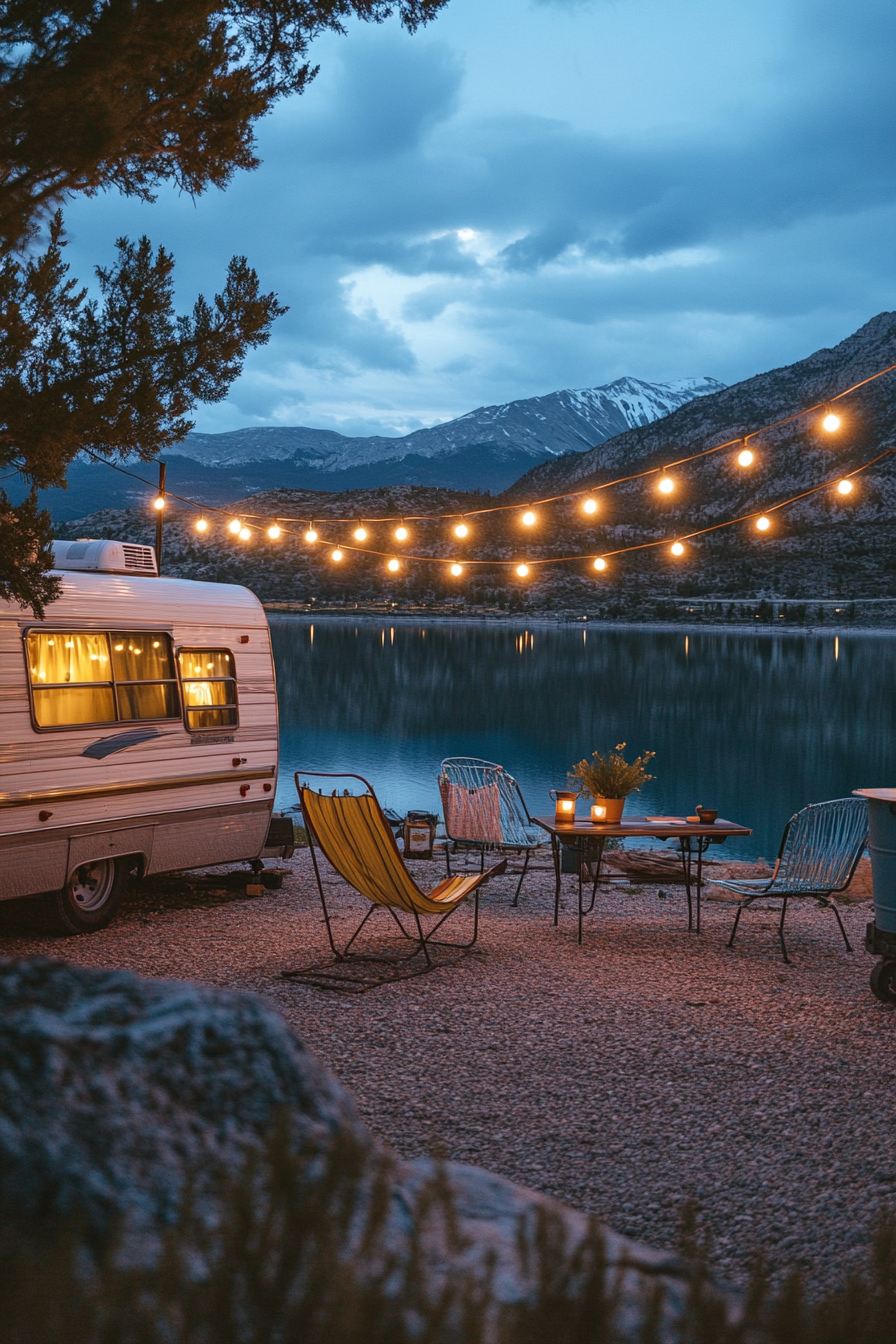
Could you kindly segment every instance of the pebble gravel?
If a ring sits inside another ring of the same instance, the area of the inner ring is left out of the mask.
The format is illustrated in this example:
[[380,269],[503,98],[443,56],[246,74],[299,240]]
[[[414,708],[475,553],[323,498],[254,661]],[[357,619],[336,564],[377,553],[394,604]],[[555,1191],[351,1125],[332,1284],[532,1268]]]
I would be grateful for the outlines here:
[[[189,979],[264,994],[353,1093],[371,1129],[406,1156],[440,1152],[490,1169],[593,1213],[617,1230],[656,1246],[674,1246],[681,1201],[695,1197],[712,1240],[716,1271],[729,1282],[744,1283],[757,1251],[779,1269],[801,1268],[813,1294],[828,1290],[867,1262],[871,1229],[878,1212],[896,1210],[896,1112],[893,1105],[894,1012],[871,996],[862,936],[871,908],[866,898],[844,904],[841,912],[855,952],[846,952],[831,913],[799,901],[788,914],[789,966],[780,959],[771,915],[747,912],[734,950],[726,947],[733,912],[725,902],[706,901],[702,935],[688,934],[682,887],[618,886],[600,894],[581,947],[575,942],[575,878],[565,876],[559,927],[552,924],[553,874],[530,873],[518,908],[512,907],[513,878],[495,880],[483,895],[479,944],[426,975],[359,995],[336,994],[280,978],[280,971],[324,956],[328,950],[307,850],[296,852],[281,890],[250,898],[240,889],[195,884],[188,875],[151,880],[133,895],[109,928],[88,936],[64,938],[50,934],[34,901],[0,905],[0,933],[7,956],[46,955],[87,966],[128,968],[143,975]],[[339,883],[329,888],[339,932],[366,907]],[[413,872],[425,887],[443,876],[442,864],[417,862]],[[373,938],[390,933],[386,914],[371,921]],[[468,916],[463,910],[452,920],[459,933]]]

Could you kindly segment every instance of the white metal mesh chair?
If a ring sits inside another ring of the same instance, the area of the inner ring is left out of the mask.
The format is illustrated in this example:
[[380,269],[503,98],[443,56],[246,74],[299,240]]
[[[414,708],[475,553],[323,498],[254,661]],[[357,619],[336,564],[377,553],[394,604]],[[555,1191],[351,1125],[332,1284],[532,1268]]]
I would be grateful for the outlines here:
[[810,805],[795,814],[785,826],[774,871],[770,878],[733,880],[706,879],[716,885],[741,896],[728,946],[733,946],[741,914],[757,900],[781,899],[778,934],[785,963],[789,963],[784,936],[784,924],[789,899],[803,897],[815,898],[820,905],[833,911],[848,951],[853,951],[832,896],[846,889],[851,881],[867,841],[867,804],[864,798],[848,797]]
[[480,868],[484,867],[486,851],[514,852],[523,855],[523,864],[513,901],[514,906],[518,903],[521,888],[533,853],[546,845],[544,831],[533,823],[517,781],[498,764],[476,758],[456,757],[442,761],[439,782],[447,839],[445,852],[447,872],[451,873],[450,844],[480,850]]

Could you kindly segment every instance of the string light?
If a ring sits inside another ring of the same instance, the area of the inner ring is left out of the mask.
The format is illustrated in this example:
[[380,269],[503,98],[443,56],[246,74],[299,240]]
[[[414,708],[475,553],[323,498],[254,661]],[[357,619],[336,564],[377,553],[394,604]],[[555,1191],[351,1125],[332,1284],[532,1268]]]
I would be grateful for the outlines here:
[[153,502],[153,508],[159,511],[163,510],[166,506],[166,502],[163,496],[158,495]]
[[281,528],[274,522],[267,530],[267,536],[272,540],[277,540],[281,535]]
[[737,460],[738,465],[745,468],[753,464],[754,460],[754,455],[750,449],[745,446],[738,455]]
[[368,534],[366,529],[361,524],[353,531],[353,536],[356,541],[362,542],[367,539]]
[[537,521],[536,514],[531,510],[527,510],[522,516],[521,521],[526,527],[533,526]]
[[200,533],[205,533],[209,527],[209,522],[202,516],[195,522],[195,530]]
[[238,534],[241,541],[248,541],[251,537],[251,530],[246,526],[242,526]]
[[407,528],[402,523],[395,531],[394,535],[396,540],[400,542],[403,542],[407,540],[409,535]]
[[522,563],[516,566],[515,573],[521,578],[527,577],[529,573],[529,565]]
[[670,547],[672,555],[679,557],[684,554],[684,547],[682,543],[677,541]]
[[607,567],[606,561],[601,557],[597,557],[593,562],[593,568],[598,571],[604,571]]
[[844,496],[849,495],[853,489],[853,482],[848,479],[842,479],[838,482],[837,489],[840,494]]
[[582,508],[585,513],[589,515],[596,513],[598,507],[597,502],[594,498],[590,497],[582,503]]
[[841,424],[841,418],[828,407],[822,423],[824,429],[829,432],[833,432],[839,429]]
[[454,531],[454,535],[459,538],[462,539],[468,536],[469,532],[468,526],[463,521],[455,526]]
[[450,566],[450,574],[455,577],[461,576],[463,572],[463,566],[458,563],[455,563]]
[[336,548],[331,554],[331,560],[337,563],[341,562],[343,558],[343,553],[340,549]]
[[228,525],[228,530],[234,535],[239,535],[243,525],[240,519],[232,519]]
[[771,525],[770,519],[767,516],[763,515],[756,520],[756,528],[760,531],[768,531]]
[[314,527],[313,521],[311,525],[306,531],[304,535],[304,540],[311,544],[318,540],[318,534]]
[[388,562],[387,569],[392,572],[396,572],[399,570],[400,566],[399,560],[395,558],[391,558]]
[[675,483],[673,479],[667,475],[664,474],[658,484],[658,488],[661,493],[668,495],[675,489]]

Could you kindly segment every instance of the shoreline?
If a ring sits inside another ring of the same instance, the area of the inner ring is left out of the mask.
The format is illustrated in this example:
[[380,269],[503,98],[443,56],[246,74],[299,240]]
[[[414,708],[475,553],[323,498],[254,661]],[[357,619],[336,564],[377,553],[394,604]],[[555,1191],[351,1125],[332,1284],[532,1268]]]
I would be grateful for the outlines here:
[[292,609],[281,603],[262,603],[268,618],[298,619],[308,623],[353,621],[357,623],[404,625],[507,625],[522,629],[543,628],[631,632],[699,634],[729,634],[774,637],[792,636],[896,638],[896,626],[865,626],[853,623],[845,625],[787,625],[706,622],[620,621],[589,617],[552,617],[543,612],[529,615],[508,612],[455,615],[442,612],[376,612],[350,609],[343,611],[330,609],[317,612],[296,606]]

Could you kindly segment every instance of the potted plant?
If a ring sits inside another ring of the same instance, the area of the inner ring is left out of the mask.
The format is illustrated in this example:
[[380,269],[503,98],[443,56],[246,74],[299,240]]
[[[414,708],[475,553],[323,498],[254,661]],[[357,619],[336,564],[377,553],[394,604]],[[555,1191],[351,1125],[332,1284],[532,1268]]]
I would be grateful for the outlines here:
[[594,801],[592,809],[592,821],[617,824],[621,821],[626,798],[631,792],[639,790],[644,783],[654,778],[645,768],[656,752],[642,752],[633,762],[628,763],[622,754],[627,744],[623,742],[605,755],[595,749],[591,758],[582,760],[569,771],[569,777],[580,781],[584,792],[590,795]]

